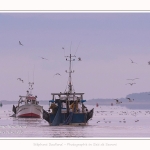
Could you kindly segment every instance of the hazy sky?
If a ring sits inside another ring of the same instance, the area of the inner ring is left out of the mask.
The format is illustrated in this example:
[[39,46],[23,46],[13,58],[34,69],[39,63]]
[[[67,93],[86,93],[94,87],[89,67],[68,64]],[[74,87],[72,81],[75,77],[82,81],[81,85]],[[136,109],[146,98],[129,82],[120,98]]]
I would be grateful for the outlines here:
[[[66,60],[65,62],[63,46],[65,49],[65,55],[70,55],[70,47],[73,55],[76,53],[77,58],[81,56],[82,60],[73,62],[73,69],[75,72],[72,76],[75,92],[84,92],[84,99],[101,98],[117,98],[126,97],[126,95],[131,93],[148,92],[150,91],[150,65],[148,65],[148,61],[150,61],[150,13],[80,13],[81,12],[73,13],[44,13],[40,13],[0,13],[0,96],[0,100],[18,100],[20,95],[25,95],[28,88],[28,81],[33,82],[33,78],[35,83],[34,87],[33,94],[37,95],[39,100],[50,100],[52,92],[64,92],[66,88],[68,79],[68,74],[64,71],[68,69],[69,65]],[[128,85],[131,81],[126,79],[138,78],[133,86]],[[23,79],[25,83],[21,83],[17,78],[19,77]],[[61,76],[53,76],[57,72],[61,74]],[[39,57],[44,57],[49,60],[44,60]],[[132,64],[130,59],[137,62]],[[24,46],[19,45],[20,40]]]

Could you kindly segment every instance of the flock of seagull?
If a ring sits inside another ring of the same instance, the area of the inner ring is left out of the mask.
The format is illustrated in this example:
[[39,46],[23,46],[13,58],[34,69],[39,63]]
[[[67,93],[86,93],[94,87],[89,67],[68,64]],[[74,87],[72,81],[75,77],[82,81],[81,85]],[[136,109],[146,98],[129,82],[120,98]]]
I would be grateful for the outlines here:
[[[115,115],[115,118],[122,119],[118,121],[120,122],[118,123],[127,123],[128,120],[128,122],[132,122],[134,121],[136,123],[140,121],[138,117],[138,115],[141,119],[141,115],[143,115],[149,118],[150,114],[150,111],[144,110],[140,111],[142,110],[134,110],[128,111],[130,110],[124,110],[124,111],[119,109],[117,107],[113,108],[110,109],[117,109],[121,111],[113,110],[115,111],[106,111],[100,110],[102,111],[95,111],[98,112],[94,115],[98,117],[99,115],[97,114],[101,114],[102,117],[103,115],[103,119],[101,120],[97,120],[96,123],[101,123],[99,122],[103,123],[103,122],[107,123],[116,122],[116,120],[112,120],[110,121],[111,120],[107,120],[111,118],[109,117]],[[129,116],[129,118],[126,117]],[[89,119],[92,120],[94,119]]]
[[[132,82],[131,82],[124,85],[128,85],[128,84],[132,86],[133,85],[137,83],[133,82],[133,81],[138,79],[140,78],[134,78],[132,79],[126,79],[132,81]],[[116,104],[121,104],[122,102],[117,99],[113,99],[116,101]],[[133,102],[134,100],[135,99],[125,98],[129,100],[129,102]],[[131,64],[132,63],[138,64],[137,63],[133,61],[133,60],[129,58],[131,60]],[[148,65],[150,65],[150,61],[149,60]],[[150,95],[150,94],[149,93],[149,95]]]
[[[49,60],[47,58],[39,56],[40,58],[44,60]],[[60,73],[56,73],[56,74],[53,75],[55,76],[61,76],[61,74]],[[21,78],[17,78],[17,80],[21,81],[23,84],[23,80]],[[19,45],[22,46],[24,46],[21,41],[19,41]],[[79,56],[78,61],[81,61],[81,58]],[[63,50],[66,50],[64,49],[66,48],[62,47]],[[76,56],[75,55],[75,57],[76,57]],[[67,58],[66,59],[67,61]],[[74,58],[74,60],[75,60],[75,59]]]
[[[125,85],[130,84],[131,86],[137,83],[132,82],[130,83],[128,83]],[[129,80],[133,81],[140,78],[135,78],[133,79],[126,79]],[[129,59],[131,60],[131,64],[132,63],[138,64],[132,60],[133,59]]]
[[[49,59],[39,56],[41,59],[47,60]],[[20,42],[22,41],[19,41],[19,45],[21,46],[25,46]]]
[[[132,82],[125,84],[126,85],[130,85],[132,86],[137,83],[133,82],[133,81],[138,79],[140,78],[136,78],[132,79],[126,79],[132,81]],[[137,63],[133,61],[133,60],[129,58],[132,64],[135,63],[133,64],[137,64]],[[61,74],[60,73],[56,73],[56,74],[53,75],[55,76],[61,76]],[[39,56],[40,58],[44,60],[48,60],[49,59]],[[120,103],[118,99],[115,99],[117,104],[121,103],[121,101]],[[23,80],[20,78],[16,79],[20,81],[23,83]],[[22,41],[19,41],[19,45],[23,46],[24,45],[20,42]],[[62,48],[64,51],[64,56],[65,54],[65,49],[63,46]],[[79,56],[78,61],[81,61],[81,59]],[[150,65],[150,61],[149,60],[148,65]],[[76,57],[75,55],[74,57]],[[65,57],[66,57],[66,56],[65,55]],[[67,58],[66,59],[67,61]],[[75,59],[74,58],[74,60],[75,60]]]
[[[138,79],[140,78],[136,78],[132,79],[126,79],[132,81],[132,82],[125,84],[126,85],[130,85],[132,86],[137,83],[133,82],[133,81]],[[133,61],[133,60],[129,58],[132,64],[135,63],[133,64],[137,64],[137,63]],[[53,75],[55,76],[61,76],[61,74],[60,73],[56,73],[56,74]],[[40,58],[44,60],[48,60],[49,59],[39,56]],[[64,51],[64,56],[66,57],[68,56],[65,56],[65,49],[63,46],[62,48]],[[19,41],[19,45],[22,46],[24,45],[20,42],[22,41]],[[23,80],[20,78],[16,79],[19,80],[23,83]],[[116,102],[118,105],[119,102],[116,98]],[[78,61],[81,61],[81,59],[79,56]],[[150,65],[150,61],[149,60],[148,65]],[[65,59],[68,60],[67,58]],[[75,55],[74,57],[76,57]],[[75,59],[74,58],[74,60],[75,60]],[[121,103],[121,102],[120,101],[120,103]]]

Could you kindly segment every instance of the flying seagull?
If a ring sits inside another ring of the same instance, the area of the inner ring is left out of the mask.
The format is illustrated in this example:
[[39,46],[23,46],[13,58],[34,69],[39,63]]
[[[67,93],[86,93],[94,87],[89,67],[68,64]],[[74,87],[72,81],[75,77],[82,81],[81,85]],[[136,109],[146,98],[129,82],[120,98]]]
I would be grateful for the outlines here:
[[41,57],[42,59],[47,60],[49,60],[43,57]]
[[128,80],[132,80],[132,81],[136,79],[126,79]]
[[23,45],[19,40],[19,45],[22,45],[23,47]]
[[138,64],[137,63],[130,59],[131,60],[131,64],[132,63]]
[[135,83],[126,83],[129,84],[132,86],[133,84],[137,84]]
[[[63,46],[62,48],[64,51],[64,57],[65,55],[65,48]],[[66,59],[67,61],[67,58]]]
[[79,56],[78,61],[81,61],[81,58]]
[[61,76],[59,73],[54,74],[56,75],[60,75]]
[[126,79],[128,80],[132,80],[132,81],[136,79],[140,79],[139,78],[136,78],[132,79]]
[[23,80],[20,78],[16,79],[22,81],[23,84]]

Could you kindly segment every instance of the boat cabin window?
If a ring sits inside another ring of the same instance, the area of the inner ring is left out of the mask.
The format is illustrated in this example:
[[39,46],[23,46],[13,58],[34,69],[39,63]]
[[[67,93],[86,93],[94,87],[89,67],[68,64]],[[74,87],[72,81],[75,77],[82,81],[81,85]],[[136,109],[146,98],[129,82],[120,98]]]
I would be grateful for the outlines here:
[[36,104],[35,100],[27,100],[27,103],[30,104]]

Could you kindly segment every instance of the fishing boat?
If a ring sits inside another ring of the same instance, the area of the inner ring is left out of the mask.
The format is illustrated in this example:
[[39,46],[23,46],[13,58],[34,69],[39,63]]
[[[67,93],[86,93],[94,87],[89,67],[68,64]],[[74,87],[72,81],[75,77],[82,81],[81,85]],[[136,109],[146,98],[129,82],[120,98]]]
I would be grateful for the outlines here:
[[0,107],[4,106],[3,105],[1,101],[0,103]]
[[[49,102],[49,110],[47,111],[43,110],[43,119],[44,119],[48,122],[50,126],[69,125],[86,125],[91,118],[93,117],[94,109],[88,110],[88,108],[83,104],[87,101],[83,99],[83,97],[84,93],[79,93],[75,92],[73,87],[71,74],[75,72],[71,69],[71,65],[72,61],[75,61],[75,58],[72,58],[77,56],[73,55],[72,57],[71,53],[69,56],[64,56],[66,57],[66,61],[69,61],[69,68],[68,72],[66,69],[66,73],[70,74],[69,75],[69,80],[67,88],[64,92],[55,93],[51,93],[52,97],[52,98]],[[80,59],[78,58],[79,62],[81,59],[80,57]]]
[[16,106],[13,105],[13,109],[12,109],[16,117],[27,118],[42,118],[43,116],[43,106],[41,106],[39,105],[39,101],[37,101],[37,96],[33,96],[32,92],[33,88],[33,86],[34,82],[29,82],[29,92],[28,90],[26,96],[18,96],[20,97],[18,103],[18,105]]

